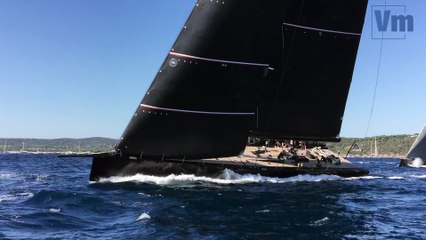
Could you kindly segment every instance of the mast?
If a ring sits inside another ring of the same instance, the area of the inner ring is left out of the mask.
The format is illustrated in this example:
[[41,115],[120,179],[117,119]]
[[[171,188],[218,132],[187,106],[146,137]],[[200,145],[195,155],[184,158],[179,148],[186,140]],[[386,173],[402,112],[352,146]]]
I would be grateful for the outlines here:
[[376,157],[378,156],[377,141],[377,140],[375,136],[374,143],[375,148],[373,149],[375,149],[374,154],[375,158]]

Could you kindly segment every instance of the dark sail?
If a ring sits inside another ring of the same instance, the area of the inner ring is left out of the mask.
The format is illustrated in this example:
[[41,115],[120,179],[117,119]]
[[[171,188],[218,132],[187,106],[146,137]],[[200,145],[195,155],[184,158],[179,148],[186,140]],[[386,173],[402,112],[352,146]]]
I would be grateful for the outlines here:
[[417,158],[421,158],[422,160],[426,161],[426,125],[418,136],[417,138],[411,147],[407,155],[407,157],[413,159]]
[[225,0],[219,1],[199,0],[189,18],[115,149],[123,154],[137,157],[146,156],[161,158],[178,158],[187,159],[236,155],[244,148],[249,134],[271,137],[328,140],[334,140],[338,137],[364,19],[367,0],[269,0]]
[[338,140],[346,102],[351,80],[362,29],[367,1],[301,1],[297,19],[286,18],[283,22],[281,32],[282,36],[276,36],[281,42],[275,42],[276,48],[282,50],[270,56],[273,61],[268,61],[275,70],[271,72],[263,91],[258,98],[258,127],[252,131],[254,136],[270,136],[291,139],[334,141]]

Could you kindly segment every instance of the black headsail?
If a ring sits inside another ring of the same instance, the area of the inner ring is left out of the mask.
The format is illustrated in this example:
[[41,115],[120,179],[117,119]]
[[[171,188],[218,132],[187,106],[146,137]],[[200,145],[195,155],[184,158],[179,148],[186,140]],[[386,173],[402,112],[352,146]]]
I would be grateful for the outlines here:
[[225,0],[216,1],[199,0],[125,131],[116,148],[121,154],[138,157],[143,156],[162,158],[183,158],[188,159],[237,155],[245,146],[249,134],[272,137],[325,140],[334,140],[338,138],[346,100],[350,84],[366,8],[367,0]]
[[420,133],[408,152],[407,157],[413,159],[417,158],[421,158],[424,161],[426,161],[426,125],[425,125],[421,133]]

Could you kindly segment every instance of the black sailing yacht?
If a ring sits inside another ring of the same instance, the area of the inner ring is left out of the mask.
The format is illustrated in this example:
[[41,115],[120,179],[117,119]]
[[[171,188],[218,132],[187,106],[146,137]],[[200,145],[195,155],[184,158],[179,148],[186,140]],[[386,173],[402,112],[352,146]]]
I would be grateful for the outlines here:
[[[161,175],[187,173],[199,175],[219,175],[223,169],[230,169],[238,173],[259,173],[266,176],[283,177],[306,173],[313,174],[334,174],[344,176],[356,176],[368,174],[367,170],[358,167],[325,149],[305,145],[314,142],[339,141],[339,135],[367,6],[367,0],[198,0],[182,30],[122,136],[117,143],[113,152],[91,155],[93,159],[90,179],[95,180],[104,177],[139,173]],[[281,147],[282,151],[293,150],[291,154],[284,157],[277,147],[262,152],[257,149],[245,149],[249,137],[269,139],[281,139],[289,144]],[[304,148],[294,149],[294,142],[305,144]],[[337,160],[338,164],[332,164],[330,158]]]

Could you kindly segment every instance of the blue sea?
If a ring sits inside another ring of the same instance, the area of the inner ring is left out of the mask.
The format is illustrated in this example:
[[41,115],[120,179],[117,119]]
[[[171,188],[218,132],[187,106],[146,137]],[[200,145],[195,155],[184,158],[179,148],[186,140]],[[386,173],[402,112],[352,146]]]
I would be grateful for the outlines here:
[[206,239],[210,240],[219,239],[426,239],[426,169],[398,168],[398,159],[351,159],[356,163],[371,170],[368,176],[357,178],[343,178],[328,175],[316,176],[305,175],[288,178],[270,178],[257,175],[239,175],[226,170],[220,178],[197,177],[190,175],[159,177],[140,175],[105,179],[98,183],[88,182],[91,162],[90,158],[62,160],[53,154],[0,154],[0,239]]

